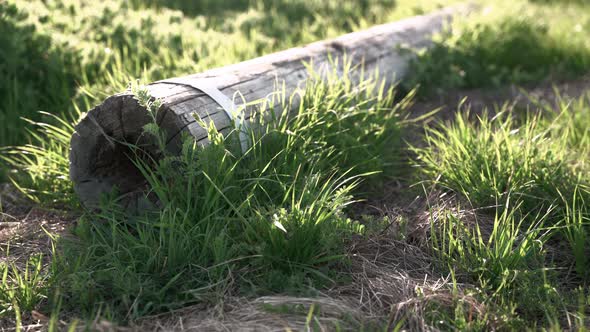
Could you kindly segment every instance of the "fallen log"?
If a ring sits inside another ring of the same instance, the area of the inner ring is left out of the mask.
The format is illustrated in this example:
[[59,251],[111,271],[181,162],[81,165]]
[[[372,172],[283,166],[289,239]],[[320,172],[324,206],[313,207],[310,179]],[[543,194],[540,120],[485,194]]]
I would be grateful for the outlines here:
[[[233,107],[231,99],[239,93],[239,99],[247,102],[268,98],[275,91],[278,82],[288,96],[304,86],[309,72],[307,64],[311,63],[316,72],[330,72],[334,63],[342,63],[342,58],[347,57],[353,66],[361,64],[367,73],[378,69],[382,77],[390,84],[406,75],[411,54],[400,52],[398,47],[426,48],[432,45],[431,35],[441,31],[454,14],[468,12],[468,5],[444,9],[429,15],[419,16],[344,35],[335,39],[313,43],[303,47],[294,48],[233,65],[207,71],[202,73],[148,84],[147,88],[152,97],[161,99],[163,103],[156,117],[158,126],[166,133],[167,150],[174,152],[179,150],[183,131],[189,134],[200,144],[207,144],[207,132],[195,119],[195,115],[207,123],[213,122],[218,130],[225,133],[232,128],[232,120],[226,111]],[[141,107],[130,91],[110,96],[101,104],[92,109],[76,126],[71,140],[70,161],[70,175],[74,188],[82,203],[88,207],[97,207],[102,194],[111,192],[115,186],[120,194],[129,196],[145,190],[145,180],[129,158],[129,147],[123,143],[140,144],[149,152],[150,146],[142,129],[152,119],[145,108]],[[246,121],[250,115],[247,109],[242,116]]]

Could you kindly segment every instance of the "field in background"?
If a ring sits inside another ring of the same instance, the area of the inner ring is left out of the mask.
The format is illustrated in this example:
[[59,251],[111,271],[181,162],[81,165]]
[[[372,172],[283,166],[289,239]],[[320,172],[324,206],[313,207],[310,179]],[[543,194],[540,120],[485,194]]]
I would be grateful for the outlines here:
[[[0,8],[0,42],[5,46],[0,54],[0,72],[4,78],[0,91],[3,102],[0,111],[0,122],[8,124],[0,129],[0,147],[26,142],[23,117],[35,120],[44,119],[38,112],[57,114],[74,114],[77,106],[83,110],[101,100],[104,96],[125,88],[129,81],[138,78],[151,81],[233,63],[265,54],[408,16],[421,14],[458,1],[444,0],[398,1],[391,0],[369,1],[264,1],[260,0],[212,1],[109,1],[97,2],[60,0],[45,2],[39,1],[3,2]],[[427,90],[437,86],[459,87],[492,86],[508,82],[523,83],[545,78],[549,75],[570,76],[589,66],[588,41],[584,36],[589,29],[587,7],[572,1],[544,2],[528,2],[523,0],[515,2],[494,1],[486,4],[485,14],[446,38],[440,47],[425,55],[413,83],[426,83]],[[523,61],[522,52],[528,52],[527,61]]]
[[[212,145],[203,149],[186,142],[182,157],[166,155],[159,164],[137,163],[164,207],[160,212],[131,217],[107,200],[101,214],[81,210],[68,180],[68,141],[79,114],[138,79],[143,82],[194,73],[408,16],[421,14],[459,1],[360,0],[356,1],[287,0],[177,1],[173,0],[101,1],[6,1],[0,3],[0,92],[0,180],[10,178],[29,201],[0,193],[0,223],[18,223],[15,231],[0,228],[0,303],[0,328],[36,323],[60,330],[79,320],[96,328],[128,323],[147,330],[159,325],[178,328],[177,317],[196,328],[269,327],[318,330],[467,329],[473,330],[543,328],[556,330],[590,328],[590,280],[590,167],[586,161],[590,148],[590,96],[553,98],[547,103],[508,105],[468,111],[466,105],[445,105],[456,112],[425,121],[412,121],[412,111],[429,112],[423,101],[445,100],[445,95],[498,90],[510,85],[536,86],[577,80],[590,73],[590,5],[582,1],[479,1],[481,12],[454,22],[452,30],[437,37],[434,49],[418,52],[410,77],[393,91],[379,91],[377,77],[368,77],[357,89],[338,79],[314,82],[301,108],[291,118],[263,124],[265,131],[251,133],[255,145],[239,159],[232,136],[222,137],[211,127]],[[47,239],[36,220],[44,223],[52,239],[33,246],[24,231]],[[79,220],[76,226],[57,235],[64,218]],[[40,207],[51,208],[54,223],[38,217]],[[140,86],[132,86],[140,101],[151,107]]]
[[392,20],[433,10],[450,1],[347,1],[273,1],[251,0],[227,1],[77,1],[61,0],[47,1],[5,1],[0,4],[0,42],[4,45],[0,54],[0,74],[4,79],[0,86],[0,96],[3,101],[0,111],[0,122],[4,124],[0,129],[0,146],[19,144],[27,140],[22,117],[40,120],[39,111],[55,114],[75,114],[76,106],[84,110],[100,101],[107,95],[125,89],[129,81],[139,78],[146,82],[189,73],[195,73],[214,67],[230,64],[291,47],[327,38]]

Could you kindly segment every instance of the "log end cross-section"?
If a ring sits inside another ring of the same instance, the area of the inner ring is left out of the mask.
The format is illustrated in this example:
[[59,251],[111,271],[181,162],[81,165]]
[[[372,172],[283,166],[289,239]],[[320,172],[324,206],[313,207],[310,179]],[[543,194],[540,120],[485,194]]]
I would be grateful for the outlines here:
[[74,184],[74,189],[83,203],[88,206],[98,206],[101,194],[110,192],[116,187],[120,193],[132,192],[140,187],[144,181],[143,177],[130,158],[131,149],[125,144],[139,141],[142,134],[142,126],[150,121],[147,111],[141,108],[131,94],[119,94],[108,98],[101,104],[89,112],[86,116],[76,127],[76,131],[71,139],[70,162],[70,177]]

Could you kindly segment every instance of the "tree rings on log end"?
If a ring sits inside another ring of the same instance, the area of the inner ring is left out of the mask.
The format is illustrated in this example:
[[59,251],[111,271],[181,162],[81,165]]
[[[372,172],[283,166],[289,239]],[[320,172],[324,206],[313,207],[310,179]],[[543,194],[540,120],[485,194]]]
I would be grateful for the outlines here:
[[89,111],[85,118],[76,127],[71,140],[70,157],[70,177],[74,184],[74,188],[84,206],[92,208],[98,207],[102,195],[116,190],[123,195],[143,190],[146,182],[141,173],[135,166],[131,158],[133,152],[128,144],[141,145],[147,151],[151,149],[143,131],[143,126],[152,120],[146,110],[140,106],[131,94],[118,94],[108,98],[100,105]]

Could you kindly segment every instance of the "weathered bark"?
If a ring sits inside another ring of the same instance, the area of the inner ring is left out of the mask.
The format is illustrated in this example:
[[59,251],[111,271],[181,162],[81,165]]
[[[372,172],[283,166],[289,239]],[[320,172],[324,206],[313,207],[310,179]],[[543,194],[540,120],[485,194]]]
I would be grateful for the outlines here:
[[[231,120],[213,99],[189,85],[197,82],[215,87],[231,99],[235,97],[236,104],[267,98],[275,91],[278,82],[288,95],[305,85],[308,74],[306,63],[311,63],[316,71],[322,73],[330,71],[335,59],[341,64],[343,56],[351,61],[353,66],[362,64],[366,73],[378,68],[382,78],[392,83],[406,75],[411,55],[406,52],[399,52],[399,47],[421,48],[430,47],[432,34],[439,32],[455,13],[469,11],[466,6],[445,9],[429,15],[415,17],[392,23],[376,26],[366,30],[347,34],[332,40],[316,42],[304,47],[295,48],[229,66],[175,79],[179,84],[156,82],[146,86],[152,96],[163,100],[163,105],[157,115],[157,122],[167,135],[167,147],[171,152],[178,151],[182,132],[187,132],[201,144],[207,144],[207,132],[195,119],[195,114],[207,123],[213,122],[218,130],[225,132],[231,129]],[[80,200],[87,206],[92,207],[97,205],[102,194],[110,192],[115,186],[122,195],[144,190],[145,181],[128,157],[129,150],[124,143],[141,144],[149,151],[150,143],[142,132],[142,127],[151,121],[147,111],[140,107],[130,92],[124,92],[108,98],[101,104],[90,110],[77,126],[71,141],[70,164],[70,176]],[[292,103],[298,103],[300,99],[294,99]]]

